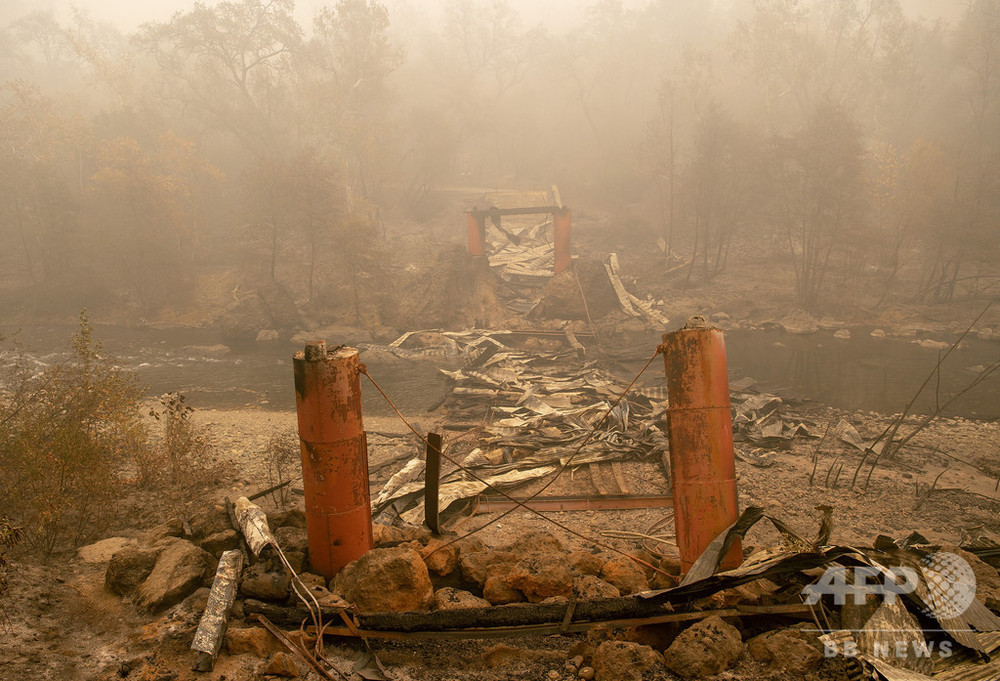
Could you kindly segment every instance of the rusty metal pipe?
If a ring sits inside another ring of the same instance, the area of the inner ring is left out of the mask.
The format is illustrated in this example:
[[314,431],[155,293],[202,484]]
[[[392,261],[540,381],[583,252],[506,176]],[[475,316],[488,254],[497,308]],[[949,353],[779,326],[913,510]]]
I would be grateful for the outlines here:
[[367,444],[362,417],[358,350],[344,347],[328,350],[324,340],[307,343],[293,358],[297,414],[302,460],[309,556],[312,571],[331,578],[348,563],[360,557],[373,547],[369,494]]
[[486,252],[485,239],[485,215],[478,212],[467,212],[467,246],[469,254],[473,256],[484,256]]
[[[708,326],[703,318],[693,316],[684,328],[662,336],[669,401],[668,417],[675,527],[682,574],[686,572],[714,538],[738,519],[738,507],[728,377],[723,331]],[[742,548],[738,540],[720,562],[720,569],[739,567],[742,561]]]
[[564,208],[553,212],[554,221],[553,234],[554,247],[555,251],[554,268],[554,273],[558,274],[565,270],[571,263],[571,214],[569,210]]

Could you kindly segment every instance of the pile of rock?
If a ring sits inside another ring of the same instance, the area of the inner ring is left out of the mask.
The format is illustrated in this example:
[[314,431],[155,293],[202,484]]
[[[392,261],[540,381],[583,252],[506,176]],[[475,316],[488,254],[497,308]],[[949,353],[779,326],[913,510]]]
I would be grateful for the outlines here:
[[[659,571],[644,567],[623,556],[566,548],[557,536],[544,532],[528,532],[501,546],[490,547],[473,537],[450,543],[448,538],[432,536],[426,528],[374,525],[375,548],[345,567],[332,581],[310,572],[304,514],[295,509],[268,517],[276,539],[300,578],[323,607],[354,607],[362,613],[457,610],[523,602],[555,604],[576,600],[611,598],[676,585],[680,566],[675,558],[658,559],[645,553],[640,557]],[[685,628],[673,624],[612,631],[598,629],[567,659],[563,668],[549,671],[552,679],[639,679],[659,667],[688,679],[721,673],[746,655],[778,669],[802,674],[822,664],[822,647],[813,634],[797,629],[770,631],[744,642],[740,631],[727,621],[711,616]],[[176,605],[194,612],[199,588],[203,602],[221,552],[240,545],[224,507],[214,507],[185,522],[167,522],[136,539],[112,538],[81,549],[81,558],[92,562],[107,561],[105,588],[155,613]],[[230,655],[256,655],[262,674],[291,677],[303,672],[266,630],[241,621],[243,600],[265,601],[277,605],[295,605],[296,598],[283,566],[273,557],[254,561],[242,570],[238,598],[225,642]],[[759,603],[762,595],[778,590],[752,584],[727,590],[692,604],[695,609],[709,610],[744,603]]]

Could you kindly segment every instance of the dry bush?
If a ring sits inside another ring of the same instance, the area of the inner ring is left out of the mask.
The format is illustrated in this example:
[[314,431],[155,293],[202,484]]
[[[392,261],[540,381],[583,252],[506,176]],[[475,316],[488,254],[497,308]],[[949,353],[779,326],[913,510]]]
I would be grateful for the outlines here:
[[186,403],[186,398],[182,393],[171,392],[159,397],[160,409],[150,409],[150,415],[163,425],[162,438],[156,447],[150,448],[146,455],[145,472],[140,466],[140,481],[148,484],[163,482],[182,487],[199,483],[208,471],[207,462],[211,449],[204,431],[193,423],[191,416],[195,410]]
[[[293,475],[300,457],[300,448],[298,434],[296,428],[287,428],[272,435],[268,443],[265,453],[269,483],[269,487],[281,484],[291,479]],[[291,489],[286,485],[272,494],[272,500],[278,508],[283,508],[290,503]]]
[[72,341],[74,353],[70,360],[35,373],[22,356],[0,377],[4,390],[0,397],[0,470],[0,514],[24,529],[25,542],[46,554],[81,543],[106,527],[122,491],[119,472],[123,464],[133,461],[146,444],[146,431],[138,409],[143,393],[133,371],[122,369],[101,354],[101,343],[95,340],[84,309]]

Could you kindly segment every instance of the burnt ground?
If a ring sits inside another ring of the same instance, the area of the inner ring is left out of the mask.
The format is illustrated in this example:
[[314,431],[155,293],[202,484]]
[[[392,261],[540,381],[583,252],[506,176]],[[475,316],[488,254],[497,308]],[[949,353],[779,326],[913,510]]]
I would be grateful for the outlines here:
[[[951,418],[934,423],[894,460],[878,465],[865,489],[866,466],[851,485],[861,455],[843,443],[796,437],[788,448],[774,450],[770,465],[763,468],[743,460],[736,462],[741,506],[760,505],[789,522],[802,536],[814,536],[819,520],[818,504],[834,507],[833,543],[869,545],[879,533],[899,538],[917,529],[933,542],[958,543],[968,532],[1000,539],[998,502],[988,499],[996,483],[957,460],[963,459],[982,469],[1000,471],[1000,425]],[[263,662],[251,655],[222,656],[216,670],[206,675],[190,671],[192,654],[187,648],[200,611],[190,599],[158,619],[104,590],[104,564],[88,564],[66,554],[42,566],[30,560],[18,561],[11,572],[9,593],[4,599],[0,679],[212,679],[254,678]],[[484,679],[547,678],[589,640],[583,634],[517,639],[427,643],[373,642],[373,647],[396,679]],[[263,455],[270,437],[295,425],[293,412],[202,410],[194,415],[213,443],[221,478],[182,505],[188,514],[216,499],[255,492],[270,482]],[[602,532],[624,529],[642,533],[665,517],[661,510],[563,512],[547,515],[579,533],[629,551],[638,549],[637,541],[603,537]],[[394,436],[406,432],[399,419],[367,419],[374,491],[418,449],[415,442]],[[525,512],[518,510],[478,534],[488,545],[501,545],[533,528],[553,532],[569,547],[588,548],[587,542]],[[625,462],[626,476],[636,493],[663,493],[668,486],[659,461]],[[875,437],[887,422],[887,417],[822,409],[811,414],[816,420],[848,418],[864,436]],[[594,491],[586,469],[568,470],[546,493],[583,495]],[[782,678],[782,674],[747,657],[721,678],[735,679]],[[330,641],[329,654],[346,665],[362,651],[356,642]],[[760,525],[747,536],[746,549],[779,543],[777,533]],[[496,517],[496,513],[467,519],[457,529],[462,535]],[[842,667],[827,661],[814,678],[841,678]],[[417,416],[427,429],[446,424],[448,418],[437,413]],[[139,528],[123,524],[113,535],[138,536]],[[472,441],[455,443],[456,454],[472,447]],[[663,667],[648,678],[673,678]],[[264,499],[264,509],[275,510],[274,499]],[[518,492],[527,493],[543,483],[533,483]],[[829,471],[844,463],[839,478]],[[591,641],[610,634],[591,633]],[[646,542],[648,547],[670,548]]]

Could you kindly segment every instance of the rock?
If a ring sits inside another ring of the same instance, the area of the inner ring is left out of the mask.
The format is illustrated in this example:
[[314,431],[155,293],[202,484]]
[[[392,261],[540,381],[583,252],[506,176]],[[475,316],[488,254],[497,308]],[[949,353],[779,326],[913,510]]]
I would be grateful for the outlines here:
[[183,536],[183,522],[178,518],[174,518],[151,528],[143,532],[140,536],[139,544],[152,545],[165,538],[174,537],[178,538]]
[[203,613],[207,604],[210,591],[209,587],[200,587],[182,601],[181,608],[189,612],[199,616]]
[[483,597],[490,603],[494,605],[500,605],[526,601],[525,596],[521,591],[510,586],[502,575],[495,575],[488,578],[483,587]]
[[133,547],[137,546],[137,540],[121,537],[110,537],[77,549],[78,558],[85,563],[101,563],[110,561],[114,554],[128,547]]
[[629,595],[648,590],[649,586],[643,569],[633,561],[623,556],[616,556],[605,562],[600,575],[603,580],[618,588],[622,595]]
[[180,540],[165,548],[159,555],[151,572],[137,589],[137,602],[152,612],[178,603],[200,586],[210,572],[214,570],[215,562],[212,556],[202,549],[187,541]]
[[148,576],[155,565],[159,552],[148,548],[140,548],[136,546],[128,546],[113,555],[109,562],[105,575],[105,589],[120,596],[127,596],[133,593]]
[[809,634],[794,628],[765,632],[747,641],[747,650],[757,660],[769,664],[774,667],[795,674],[801,674],[816,669],[825,657],[818,646],[808,642]]
[[255,340],[258,343],[269,343],[279,340],[279,334],[277,330],[273,329],[262,329],[257,332]]
[[916,342],[918,345],[923,348],[939,351],[945,350],[951,347],[951,344],[943,341],[936,341],[927,339]]
[[382,547],[388,544],[397,544],[404,541],[405,537],[403,533],[395,527],[385,525],[378,523],[372,523],[373,537],[373,543],[375,547]]
[[837,339],[847,340],[851,338],[851,334],[849,330],[841,328],[834,332],[833,337]]
[[807,313],[802,311],[795,311],[781,320],[780,324],[785,331],[792,334],[807,334],[814,333],[819,329],[819,325],[814,317]]
[[235,530],[228,529],[210,535],[197,543],[200,547],[217,558],[219,558],[224,551],[234,549],[239,546],[239,536]]
[[267,571],[265,563],[255,563],[244,571],[239,590],[242,595],[256,599],[274,601],[282,601],[288,598],[290,591],[289,576],[283,571]]
[[595,576],[587,574],[573,579],[573,591],[577,598],[582,599],[594,599],[619,597],[621,594],[618,588],[607,582]]
[[419,551],[430,572],[443,577],[452,573],[458,565],[458,555],[455,545],[448,545],[448,543],[431,537],[425,546]]
[[306,570],[306,554],[301,551],[296,551],[290,550],[285,552],[285,557],[291,567],[296,573],[300,573]]
[[498,575],[508,571],[510,567],[509,562],[513,557],[509,554],[488,549],[471,552],[462,549],[459,555],[459,566],[463,577],[465,581],[481,589],[483,588],[488,578],[494,574]]
[[696,623],[684,630],[664,652],[664,656],[667,667],[676,674],[689,678],[699,678],[716,674],[732,666],[742,654],[743,648],[741,636],[738,630],[717,616],[713,616]]
[[449,610],[470,608],[491,607],[491,602],[483,598],[480,598],[467,591],[462,590],[450,587],[446,587],[436,591],[434,595],[434,610]]
[[334,590],[364,612],[427,610],[434,604],[434,592],[426,565],[416,550],[399,548],[382,548],[369,551],[360,558],[344,567],[335,577]]
[[612,640],[602,643],[594,654],[593,659],[593,667],[597,681],[641,681],[645,672],[663,660],[661,656],[650,647],[627,641]]
[[496,644],[483,653],[483,661],[485,665],[491,668],[501,667],[510,665],[520,662],[527,662],[529,657],[524,650],[510,646],[506,644]]
[[306,529],[306,521],[304,509],[295,506],[282,510],[273,512],[268,515],[268,523],[272,530],[272,532],[281,527],[294,527]]
[[545,605],[565,605],[569,603],[569,598],[562,596],[551,596],[539,602],[540,604]]
[[205,538],[223,531],[234,531],[227,510],[222,506],[216,505],[201,510],[192,517],[189,524],[193,536],[198,539]]
[[299,579],[308,587],[317,586],[326,587],[327,585],[327,579],[321,575],[309,572],[303,572],[299,574]]
[[595,667],[588,666],[584,666],[579,669],[578,673],[578,677],[586,681],[590,681],[595,678],[596,672]]
[[284,552],[293,551],[297,551],[305,554],[308,550],[308,539],[306,530],[292,526],[283,526],[272,531],[279,545]]
[[600,557],[588,551],[578,550],[570,553],[566,559],[573,571],[581,575],[588,575],[599,576],[604,563]]
[[519,535],[516,539],[504,547],[500,550],[519,556],[523,556],[530,553],[553,553],[562,551],[562,544],[556,536],[550,533],[541,531],[530,531],[522,535]]
[[263,659],[281,650],[281,645],[268,631],[261,627],[254,627],[239,629],[229,627],[226,632],[225,639],[227,649],[230,655],[236,655],[248,653]]
[[268,675],[292,678],[299,676],[299,671],[296,665],[290,656],[284,652],[277,652],[270,659],[262,671],[263,675]]
[[870,336],[874,338],[885,338],[887,334],[883,329],[877,328],[870,331]]
[[562,555],[545,552],[526,556],[516,563],[506,578],[507,584],[523,593],[529,602],[539,602],[553,596],[571,597],[572,593],[572,576]]
[[679,577],[681,569],[681,565],[679,556],[667,555],[662,557],[659,564],[660,569],[665,572],[676,577]]
[[557,670],[553,669],[548,671],[547,676],[551,681],[557,681],[561,678],[562,674]]
[[680,580],[676,577],[670,574],[664,574],[664,572],[655,572],[650,582],[649,581],[651,589],[656,590],[673,588],[678,585]]

